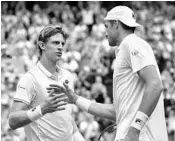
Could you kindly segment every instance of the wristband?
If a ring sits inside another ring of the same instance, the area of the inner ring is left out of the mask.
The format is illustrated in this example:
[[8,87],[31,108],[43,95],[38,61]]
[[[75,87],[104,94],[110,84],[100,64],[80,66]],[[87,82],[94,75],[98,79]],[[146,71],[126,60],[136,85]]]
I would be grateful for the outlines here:
[[44,115],[42,114],[40,105],[27,111],[27,115],[30,120],[33,121],[37,120],[38,119]]
[[145,124],[148,119],[148,116],[144,113],[140,111],[138,111],[131,125],[133,127],[139,130],[140,131],[141,131]]
[[88,110],[92,102],[91,100],[81,97],[79,97],[76,102],[76,105],[83,110],[87,111],[88,113]]

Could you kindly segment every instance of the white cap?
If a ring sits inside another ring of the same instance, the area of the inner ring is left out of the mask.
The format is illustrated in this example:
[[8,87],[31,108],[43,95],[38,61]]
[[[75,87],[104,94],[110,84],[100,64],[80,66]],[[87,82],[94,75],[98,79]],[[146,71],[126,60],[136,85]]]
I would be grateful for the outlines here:
[[126,25],[130,27],[135,27],[142,26],[136,22],[136,19],[134,13],[129,7],[123,6],[117,6],[115,7],[108,12],[107,15],[104,20],[106,21],[113,20],[119,20]]

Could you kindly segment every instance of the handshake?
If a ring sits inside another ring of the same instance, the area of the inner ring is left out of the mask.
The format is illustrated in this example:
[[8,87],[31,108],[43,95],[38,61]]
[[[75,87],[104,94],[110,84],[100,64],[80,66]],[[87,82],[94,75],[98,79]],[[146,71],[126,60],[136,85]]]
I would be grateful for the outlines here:
[[52,84],[48,86],[50,87],[46,88],[48,93],[49,93],[49,94],[42,104],[40,105],[41,107],[41,111],[43,115],[47,113],[51,113],[57,111],[61,111],[66,109],[65,105],[67,105],[67,103],[76,103],[77,99],[78,99],[78,95],[74,94],[74,92],[73,92],[68,84],[69,84],[69,81],[67,80],[66,79],[64,83],[63,81],[63,86],[56,84]]

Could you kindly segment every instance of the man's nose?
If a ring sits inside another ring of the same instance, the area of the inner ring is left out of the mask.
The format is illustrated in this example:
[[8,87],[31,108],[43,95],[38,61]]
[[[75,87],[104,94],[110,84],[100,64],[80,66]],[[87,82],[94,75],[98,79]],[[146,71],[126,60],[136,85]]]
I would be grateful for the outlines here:
[[61,45],[59,45],[57,49],[58,51],[62,51],[63,50],[63,46]]

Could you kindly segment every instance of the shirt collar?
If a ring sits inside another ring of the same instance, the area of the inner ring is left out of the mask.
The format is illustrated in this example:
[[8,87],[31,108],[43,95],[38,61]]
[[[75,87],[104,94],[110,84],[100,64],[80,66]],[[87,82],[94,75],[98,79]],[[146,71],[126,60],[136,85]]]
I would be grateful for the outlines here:
[[115,50],[115,55],[116,57],[120,49],[120,46],[116,46],[114,50]]
[[[41,63],[42,62],[38,62],[37,65],[39,68],[46,76],[51,77],[52,77],[53,74],[50,73]],[[57,65],[56,68],[57,70],[56,71],[60,74],[62,74],[61,67],[60,69]]]

